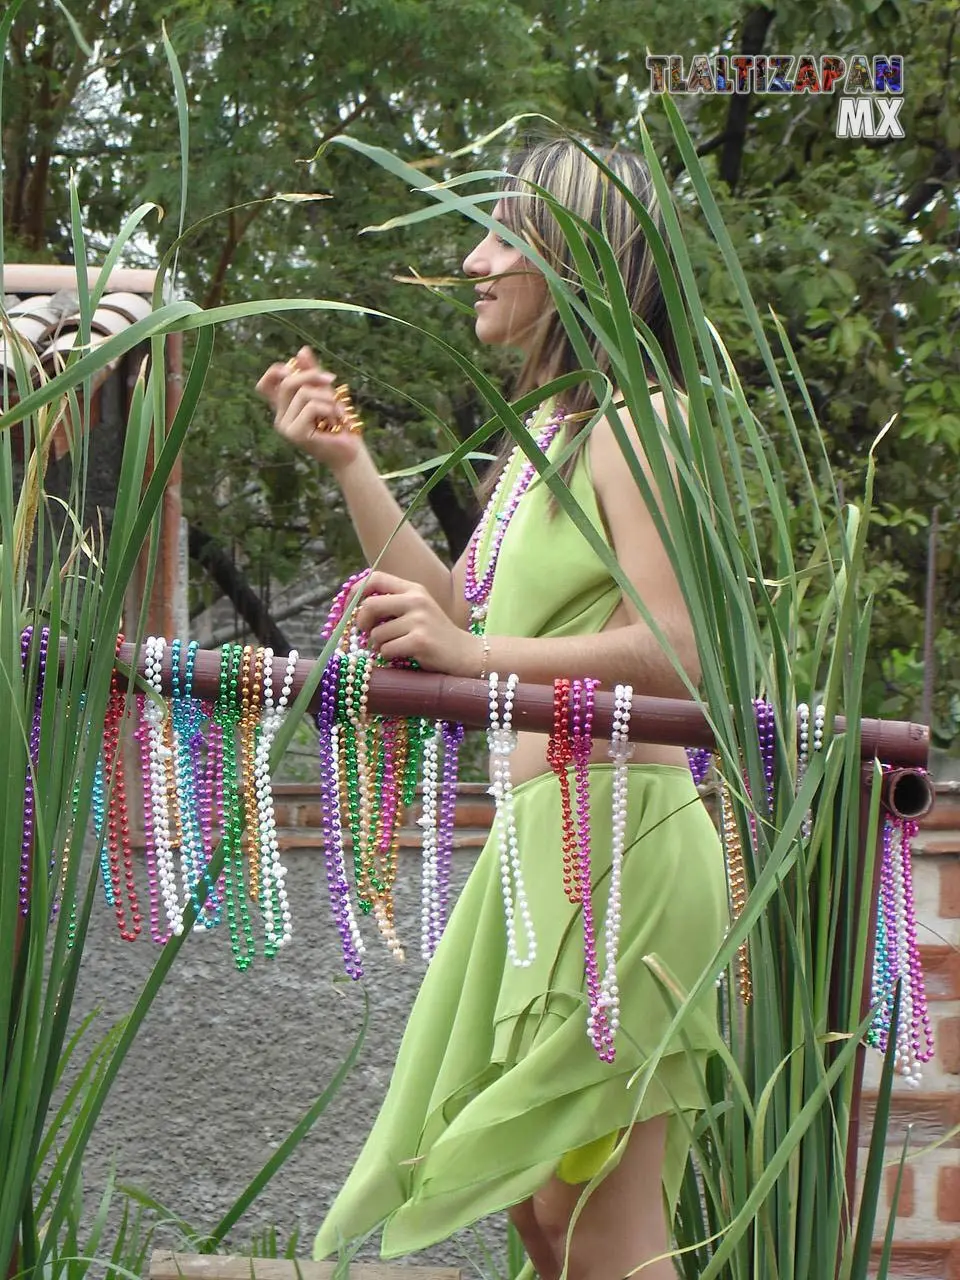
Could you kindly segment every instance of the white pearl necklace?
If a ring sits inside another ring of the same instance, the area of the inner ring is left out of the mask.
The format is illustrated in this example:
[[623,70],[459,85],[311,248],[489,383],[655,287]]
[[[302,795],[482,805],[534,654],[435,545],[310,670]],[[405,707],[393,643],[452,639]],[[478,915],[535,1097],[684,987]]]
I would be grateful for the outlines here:
[[[805,778],[809,762],[809,745],[810,709],[808,704],[802,703],[797,706],[798,738],[797,790],[799,790]],[[804,839],[809,839],[812,831],[812,815],[808,809],[801,824],[801,834]]]
[[166,766],[165,762],[171,753],[163,741],[164,710],[157,700],[162,696],[162,660],[166,642],[164,637],[149,636],[145,642],[144,676],[150,690],[156,697],[147,697],[144,702],[144,717],[147,723],[149,784],[153,819],[153,836],[158,880],[169,930],[176,936],[183,934],[183,909],[178,893],[172,848]]
[[604,926],[605,969],[600,988],[598,1007],[607,1011],[607,1023],[612,1041],[620,1025],[620,1001],[617,971],[621,923],[622,893],[622,870],[626,839],[628,763],[633,754],[633,747],[629,740],[629,731],[633,692],[632,686],[619,684],[615,686],[613,722],[609,754],[614,763],[612,787],[612,833],[610,887]]
[[822,751],[824,744],[824,734],[825,728],[826,710],[823,704],[818,704],[815,709],[814,718],[813,748],[815,752]]
[[[344,850],[341,802],[338,787],[337,800],[329,815],[334,873],[340,882],[350,886],[354,873],[352,867],[348,869]],[[352,896],[348,890],[344,898],[343,906],[348,929],[356,955],[362,958],[367,952],[353,907]],[[341,727],[335,719],[330,729],[331,752],[333,761],[339,760]]]
[[[896,958],[897,972],[902,975],[910,975],[909,931],[906,906],[903,834],[902,824],[894,823],[890,839],[890,847],[893,859],[893,890],[896,926]],[[922,1073],[912,1051],[911,1036],[914,1020],[913,985],[906,977],[900,984],[900,1005],[895,1048],[895,1068],[910,1087],[918,1087],[922,1079]]]
[[422,781],[421,816],[418,823],[422,830],[421,921],[421,957],[428,962],[432,958],[433,944],[439,909],[438,898],[438,760],[441,725],[437,722],[432,733],[424,743],[422,754]]
[[[489,677],[490,724],[487,734],[493,777],[491,790],[496,803],[496,822],[501,882],[505,914],[508,958],[515,967],[529,967],[536,960],[536,939],[523,880],[514,813],[514,801],[509,758],[517,743],[517,737],[512,728],[512,710],[518,676],[510,673],[505,683],[502,722],[499,710],[499,674],[493,671]],[[518,953],[515,926],[518,914],[527,942],[525,958]]]
[[[273,649],[268,647],[263,650],[261,733],[255,749],[254,770],[260,853],[260,872],[266,944],[276,949],[288,944],[292,936],[292,921],[285,881],[286,868],[280,860],[269,761],[270,752],[277,733],[286,717],[293,679],[299,655],[295,649],[289,653],[280,693],[275,706],[273,696]],[[274,906],[274,889],[280,911],[279,929]]]

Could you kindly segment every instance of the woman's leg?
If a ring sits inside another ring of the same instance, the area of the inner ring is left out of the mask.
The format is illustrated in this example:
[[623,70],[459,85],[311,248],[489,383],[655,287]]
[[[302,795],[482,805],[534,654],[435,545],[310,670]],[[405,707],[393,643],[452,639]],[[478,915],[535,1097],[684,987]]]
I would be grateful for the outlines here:
[[558,1276],[566,1255],[568,1280],[622,1280],[633,1272],[643,1280],[675,1280],[676,1272],[671,1259],[662,1257],[670,1247],[663,1200],[662,1178],[667,1124],[666,1117],[658,1117],[634,1126],[618,1166],[592,1191],[577,1220],[567,1248],[567,1236],[571,1218],[585,1184],[571,1185],[555,1177],[532,1198],[533,1216],[542,1235],[552,1247]]
[[532,1199],[528,1199],[508,1209],[510,1219],[519,1234],[530,1261],[541,1280],[557,1280],[560,1272],[553,1250],[538,1224]]

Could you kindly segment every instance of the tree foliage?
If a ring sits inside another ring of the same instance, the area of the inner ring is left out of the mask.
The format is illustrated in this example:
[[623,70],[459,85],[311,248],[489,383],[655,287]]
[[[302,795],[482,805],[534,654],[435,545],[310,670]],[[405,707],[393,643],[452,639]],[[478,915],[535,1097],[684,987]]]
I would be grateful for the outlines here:
[[[669,137],[649,92],[646,53],[901,53],[905,60],[904,139],[847,141],[835,138],[836,96],[692,96],[681,101],[755,295],[768,300],[794,344],[841,475],[857,488],[868,448],[885,423],[897,416],[880,452],[879,515],[870,554],[877,599],[868,708],[889,715],[918,715],[922,677],[923,591],[930,512],[939,506],[936,730],[944,742],[960,733],[960,595],[951,584],[959,545],[960,388],[957,177],[960,160],[960,108],[951,86],[960,38],[960,0],[840,0],[818,7],[792,0],[652,0],[639,12],[634,0],[365,0],[169,0],[161,5],[102,0],[78,18],[86,50],[57,6],[44,0],[23,9],[6,65],[4,218],[8,240],[23,259],[70,258],[65,173],[77,171],[88,225],[107,236],[137,199],[156,199],[169,213],[140,247],[147,262],[174,240],[180,178],[176,105],[159,37],[164,23],[183,66],[190,120],[189,236],[180,255],[179,289],[205,304],[290,294],[333,297],[406,317],[468,347],[473,335],[447,298],[396,281],[401,275],[447,276],[458,267],[472,233],[435,222],[376,237],[360,233],[404,205],[403,190],[382,172],[324,141],[344,130],[405,154],[439,177],[455,171],[450,155],[516,113],[537,110],[570,127],[630,145],[640,110],[668,155]],[[191,521],[227,547],[259,589],[298,578],[321,556],[331,557],[331,579],[355,563],[356,550],[329,482],[275,443],[252,386],[266,364],[308,339],[353,385],[379,456],[389,470],[439,453],[445,427],[461,437],[482,420],[483,406],[417,332],[374,318],[326,315],[294,332],[281,321],[234,328],[220,343],[187,454],[185,497]],[[763,415],[766,378],[693,212],[687,230],[712,314]],[[470,524],[472,503],[466,485],[440,487],[424,529],[456,549]],[[796,511],[796,537],[809,536],[807,512]],[[492,167],[502,160],[500,138],[486,149]],[[811,619],[820,606],[811,584]]]

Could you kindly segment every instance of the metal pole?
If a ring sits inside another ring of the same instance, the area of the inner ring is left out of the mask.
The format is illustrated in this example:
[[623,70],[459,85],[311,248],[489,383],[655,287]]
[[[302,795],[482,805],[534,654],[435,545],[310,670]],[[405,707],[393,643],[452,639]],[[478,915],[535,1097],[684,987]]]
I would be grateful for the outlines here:
[[929,726],[932,722],[932,709],[935,661],[934,643],[935,639],[936,558],[939,508],[935,506],[932,511],[928,542],[925,610],[923,655],[924,675],[921,714],[922,722]]

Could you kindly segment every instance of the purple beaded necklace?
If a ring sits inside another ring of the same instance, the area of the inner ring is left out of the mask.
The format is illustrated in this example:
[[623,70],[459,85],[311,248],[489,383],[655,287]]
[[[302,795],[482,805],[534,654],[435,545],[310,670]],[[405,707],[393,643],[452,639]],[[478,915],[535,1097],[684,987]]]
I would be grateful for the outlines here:
[[884,821],[880,892],[876,922],[877,935],[872,980],[872,998],[879,1006],[875,1020],[867,1036],[867,1041],[881,1052],[886,1052],[896,984],[902,984],[898,1024],[896,1028],[895,1065],[908,1084],[919,1085],[921,1077],[920,1066],[933,1058],[935,1049],[920,957],[912,880],[911,845],[918,828],[915,821],[888,818]]
[[[537,473],[533,462],[527,457],[517,474],[505,503],[501,506],[509,475],[520,450],[517,445],[502,473],[468,545],[464,589],[465,599],[471,607],[471,629],[476,634],[483,634],[488,602],[492,588],[499,556],[507,530],[521,499]],[[565,422],[564,412],[559,407],[535,434],[536,443],[541,451],[546,451]],[[478,563],[479,557],[489,538],[489,547],[486,567],[481,576]],[[525,424],[532,433],[535,418],[532,414]]]

